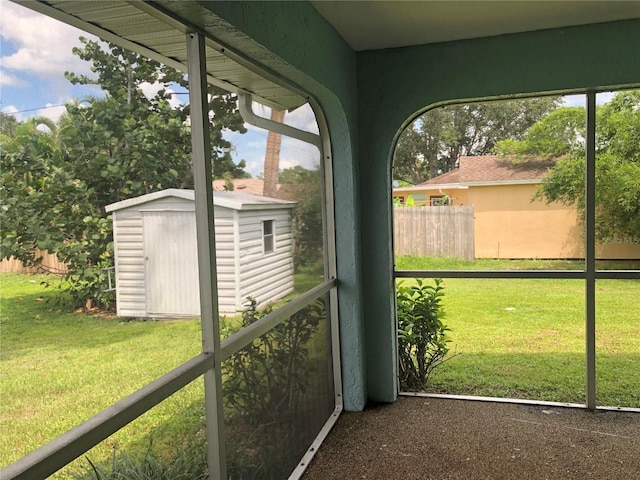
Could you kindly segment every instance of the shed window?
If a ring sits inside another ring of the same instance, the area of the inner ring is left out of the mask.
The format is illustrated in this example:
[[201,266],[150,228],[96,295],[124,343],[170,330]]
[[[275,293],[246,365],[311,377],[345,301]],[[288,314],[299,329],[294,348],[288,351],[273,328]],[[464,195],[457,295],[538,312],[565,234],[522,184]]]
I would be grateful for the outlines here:
[[265,220],[262,222],[263,230],[263,251],[265,254],[274,252],[274,241],[273,220]]

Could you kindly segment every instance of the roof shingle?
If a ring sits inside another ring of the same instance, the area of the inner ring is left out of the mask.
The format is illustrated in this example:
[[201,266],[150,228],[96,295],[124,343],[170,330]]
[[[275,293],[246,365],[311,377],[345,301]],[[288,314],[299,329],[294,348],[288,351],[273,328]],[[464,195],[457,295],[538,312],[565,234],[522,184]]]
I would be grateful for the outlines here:
[[493,155],[483,156],[464,156],[460,157],[458,168],[450,172],[440,175],[420,184],[421,185],[433,185],[459,183],[464,184],[480,182],[501,182],[531,180],[541,180],[546,174],[551,165],[545,161],[531,161],[514,164],[511,157]]

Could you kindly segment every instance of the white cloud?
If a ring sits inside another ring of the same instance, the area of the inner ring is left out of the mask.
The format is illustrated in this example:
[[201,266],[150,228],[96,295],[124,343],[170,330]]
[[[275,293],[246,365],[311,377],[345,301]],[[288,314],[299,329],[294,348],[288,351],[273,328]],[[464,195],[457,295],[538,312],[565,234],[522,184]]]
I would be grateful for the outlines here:
[[55,122],[57,122],[61,115],[65,113],[66,109],[64,106],[47,103],[45,107],[34,111],[22,112],[14,105],[8,105],[2,108],[2,112],[13,116],[19,121],[24,121],[32,117],[44,117],[50,119]]
[[615,96],[615,92],[601,92],[603,93],[598,93],[596,96],[596,103],[599,104],[608,103]]
[[586,95],[568,95],[563,97],[562,101],[564,106],[571,107],[577,107],[575,106],[584,107],[586,104]]
[[317,134],[319,134],[319,130],[314,112],[309,104],[305,104],[292,112],[288,112],[285,116],[285,123],[302,130]]
[[[283,123],[308,132],[319,134],[319,131],[314,112],[309,104],[305,104],[291,112],[286,112]],[[253,111],[257,116],[269,119],[271,114],[271,108],[254,101],[252,104]],[[256,129],[256,127],[245,124],[248,129]]]
[[80,35],[90,38],[95,38],[87,33],[7,0],[0,0],[0,7],[2,11],[0,18],[0,31],[4,42],[10,42],[16,49],[14,53],[0,57],[3,69],[11,70],[11,74],[19,78],[21,73],[31,74],[40,77],[45,77],[50,81],[62,85],[66,84],[70,87],[69,83],[63,76],[64,71],[72,71],[79,74],[90,74],[90,64],[72,54],[72,48],[81,44],[78,39]]
[[[164,84],[159,82],[155,82],[152,84],[148,82],[141,82],[139,87],[145,95],[147,99],[152,99],[160,90],[164,88]],[[170,95],[169,103],[172,108],[175,108],[183,104],[183,102],[179,95]],[[166,92],[170,94],[176,93],[170,86],[166,88]]]
[[52,121],[57,122],[60,117],[66,112],[65,106],[53,105],[48,103],[45,108],[37,110],[36,116],[39,116],[51,119]]
[[3,106],[2,111],[3,113],[14,116],[17,120],[21,121],[22,119],[20,113],[16,113],[20,110],[13,105],[8,105],[4,107]]
[[152,84],[148,82],[143,82],[139,84],[139,87],[147,98],[147,99],[151,99],[163,88],[163,84],[156,82]]
[[[586,94],[580,94],[578,95],[568,95],[563,98],[563,106],[577,106],[586,107]],[[615,96],[615,92],[602,92],[596,94],[596,104],[600,105],[607,103]]]
[[291,168],[299,165],[300,163],[297,159],[285,158],[281,158],[279,164],[279,169],[282,170],[289,168]]
[[9,73],[3,69],[0,72],[0,87],[25,87],[29,84],[15,75]]
[[246,171],[251,174],[254,178],[263,173],[263,162],[253,161],[249,161],[251,162],[247,162]]

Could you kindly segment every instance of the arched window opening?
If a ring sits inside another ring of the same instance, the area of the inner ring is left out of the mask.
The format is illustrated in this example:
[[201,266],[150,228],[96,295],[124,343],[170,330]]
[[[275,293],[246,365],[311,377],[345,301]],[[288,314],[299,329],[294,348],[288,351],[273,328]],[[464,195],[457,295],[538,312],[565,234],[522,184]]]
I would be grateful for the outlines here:
[[403,391],[523,400],[604,407],[640,408],[635,392],[638,369],[630,366],[629,359],[637,354],[637,301],[640,272],[640,229],[637,223],[640,193],[637,130],[640,98],[634,90],[593,94],[593,107],[586,108],[588,96],[547,97],[438,107],[417,117],[400,135],[394,155],[393,171],[394,237],[399,335],[400,386]]

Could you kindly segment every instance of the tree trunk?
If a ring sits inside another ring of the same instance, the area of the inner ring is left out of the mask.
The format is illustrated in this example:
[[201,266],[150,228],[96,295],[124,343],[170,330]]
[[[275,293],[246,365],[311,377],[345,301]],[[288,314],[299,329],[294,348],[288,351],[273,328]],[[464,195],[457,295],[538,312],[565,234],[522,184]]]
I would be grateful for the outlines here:
[[[269,131],[267,139],[266,150],[264,165],[264,175],[263,196],[275,197],[277,193],[281,140],[281,134]],[[283,122],[286,111],[280,111],[272,109],[270,119],[279,123]]]

